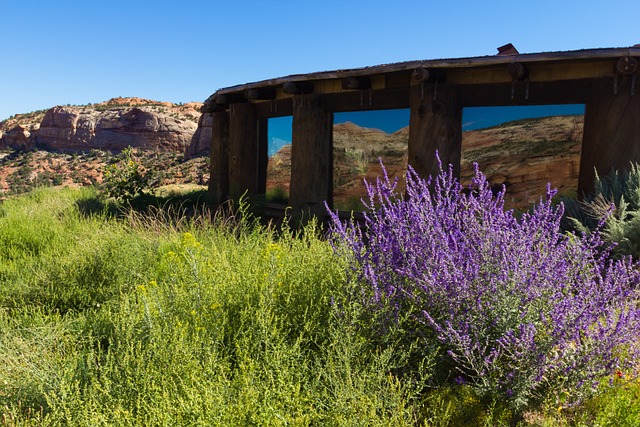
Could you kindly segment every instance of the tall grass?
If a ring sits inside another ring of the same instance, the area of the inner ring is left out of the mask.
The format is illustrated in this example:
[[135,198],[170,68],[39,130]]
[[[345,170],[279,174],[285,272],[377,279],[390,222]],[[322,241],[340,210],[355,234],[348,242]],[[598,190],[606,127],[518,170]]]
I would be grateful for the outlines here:
[[415,386],[401,383],[391,372],[403,356],[372,346],[344,312],[335,308],[346,285],[344,266],[312,225],[297,237],[289,230],[279,233],[246,220],[197,220],[169,221],[170,213],[114,219],[107,211],[84,216],[79,208],[98,196],[91,190],[39,190],[24,197],[8,200],[1,206],[0,335],[0,419],[6,425],[216,425],[414,425],[421,416]]
[[[371,334],[375,322],[358,302],[349,297],[355,289],[346,277],[348,260],[337,257],[314,223],[299,233],[260,226],[247,216],[217,217],[192,209],[186,217],[178,208],[158,208],[143,214],[113,215],[93,189],[44,189],[4,201],[0,206],[0,425],[17,426],[199,426],[404,426],[509,425],[509,414],[496,403],[488,406],[466,387],[433,388],[433,360],[438,355],[427,355],[416,362],[415,343],[402,339],[402,331],[389,335],[395,338],[382,342]],[[571,413],[551,405],[527,417],[529,425],[637,425],[637,384],[620,380],[620,385]],[[420,366],[407,375],[407,366]]]

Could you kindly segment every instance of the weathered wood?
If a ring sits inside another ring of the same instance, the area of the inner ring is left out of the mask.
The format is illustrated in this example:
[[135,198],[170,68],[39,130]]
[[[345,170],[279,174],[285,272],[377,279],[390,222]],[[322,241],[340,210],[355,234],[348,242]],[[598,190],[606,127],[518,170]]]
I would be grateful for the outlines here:
[[[380,91],[372,90],[343,92],[331,94],[323,95],[323,103],[325,110],[333,112],[360,111],[388,109],[398,109],[409,108],[409,88],[404,89],[399,89]],[[292,98],[268,102],[263,102],[254,104],[256,117],[261,118],[269,118],[293,115]]]
[[312,82],[308,81],[298,81],[296,82],[292,81],[288,81],[283,84],[283,91],[287,94],[293,94],[291,95],[300,94],[311,94],[314,90],[314,86]]
[[411,83],[411,79],[412,73],[407,71],[403,71],[399,72],[392,72],[384,74],[385,82],[384,87],[386,90],[401,89],[408,89]]
[[293,208],[293,215],[302,215],[304,219],[313,216],[324,217],[325,213],[324,201],[332,202],[332,130],[333,118],[331,113],[325,111],[321,97],[314,95],[307,95],[293,97],[293,120],[292,129],[291,180],[289,201]]
[[[526,86],[524,82],[516,82],[515,97],[511,100],[511,81],[507,79],[506,83],[485,85],[481,84],[460,86],[461,104],[466,107],[488,106],[529,105],[554,104],[568,104],[585,103],[591,98],[591,87],[597,80],[592,79],[542,83],[529,82],[528,99],[525,99]],[[345,92],[323,95],[325,110],[333,112],[364,111],[372,110],[409,108],[409,88],[379,91]],[[291,98],[254,104],[256,117],[268,118],[292,115],[292,103]],[[425,91],[429,90],[430,84],[425,84]],[[636,90],[640,93],[640,79]],[[502,73],[506,75],[503,68]]]
[[[293,75],[246,84],[238,85],[219,90],[218,93],[225,93],[241,91],[256,87],[278,86],[290,81],[294,82],[329,79],[339,79],[352,76],[370,76],[403,71],[412,72],[415,68],[422,67],[428,68],[457,69],[463,70],[472,68],[479,69],[486,67],[495,66],[496,70],[504,70],[503,66],[508,64],[516,58],[520,62],[528,64],[546,63],[556,70],[561,70],[568,66],[571,68],[572,64],[577,63],[579,71],[583,74],[580,78],[589,78],[602,77],[602,71],[598,66],[599,62],[608,64],[624,56],[640,57],[640,48],[635,46],[628,48],[587,49],[571,51],[522,54],[515,56],[499,56],[495,55],[479,57],[411,61],[360,68],[312,73],[301,75]],[[566,72],[561,75],[561,79],[568,80],[579,77]],[[449,80],[453,84],[462,83],[457,81]],[[609,73],[613,70],[609,66]],[[469,83],[483,83],[478,81]],[[541,76],[542,80],[546,76]]]
[[529,73],[527,68],[523,64],[519,62],[513,62],[507,65],[507,72],[512,79],[512,80],[516,80],[521,81],[527,78]]
[[287,99],[282,99],[265,102],[254,103],[254,111],[257,118],[270,118],[288,116],[292,115],[292,98],[285,98]]
[[240,103],[230,105],[229,158],[229,194],[232,199],[239,199],[245,192],[249,195],[253,195],[258,194],[258,171],[257,167],[258,151],[258,138],[257,121],[255,117],[252,105],[247,103]]
[[347,90],[365,90],[371,88],[371,80],[367,77],[348,77],[342,80],[341,85],[342,89]]
[[512,82],[502,84],[480,85],[466,85],[460,87],[461,102],[464,107],[489,106],[532,105],[555,104],[578,104],[585,103],[590,99],[592,92],[592,86],[598,79],[587,79],[562,82],[535,83],[530,81],[527,99],[527,84],[523,82],[515,82],[514,99],[511,100]]
[[389,109],[396,109],[409,108],[409,90],[407,89],[388,90],[384,91],[369,90],[354,92],[344,92],[336,94],[323,95],[325,110],[333,112],[362,111]]
[[275,88],[271,87],[266,87],[264,88],[259,88],[247,89],[245,92],[245,97],[249,100],[272,100],[276,98],[276,92]]
[[210,168],[209,191],[213,207],[218,207],[227,200],[229,192],[229,158],[228,154],[229,150],[229,113],[223,110],[212,113],[212,131],[210,161]]
[[410,126],[408,148],[408,159],[409,163],[421,177],[436,175],[439,171],[436,155],[436,150],[443,165],[453,164],[455,176],[459,176],[460,169],[461,149],[462,108],[458,89],[450,85],[443,85],[439,84],[436,91],[435,85],[429,85],[425,89],[418,85],[412,86],[410,96]]
[[268,119],[257,119],[257,156],[258,154],[257,163],[257,194],[265,194],[266,192],[267,171],[268,161]]
[[498,52],[497,56],[503,56],[518,55],[519,53],[517,49],[510,43],[506,44],[497,48]]
[[231,103],[240,103],[246,101],[244,93],[240,92],[236,92],[232,93],[220,93],[216,94],[213,98],[213,102],[219,106],[227,106]]
[[622,75],[629,76],[635,73],[638,68],[638,60],[635,58],[627,56],[619,59],[616,65],[616,71]]
[[431,73],[428,69],[423,67],[419,67],[414,70],[412,74],[412,79],[418,83],[422,83],[428,81],[431,77]]
[[578,186],[579,194],[588,194],[593,188],[594,166],[600,176],[604,176],[613,168],[620,170],[629,167],[629,162],[640,162],[640,95],[631,95],[631,78],[620,78],[617,95],[613,95],[613,79],[603,79],[593,86],[593,95],[591,101],[586,104],[584,130]]

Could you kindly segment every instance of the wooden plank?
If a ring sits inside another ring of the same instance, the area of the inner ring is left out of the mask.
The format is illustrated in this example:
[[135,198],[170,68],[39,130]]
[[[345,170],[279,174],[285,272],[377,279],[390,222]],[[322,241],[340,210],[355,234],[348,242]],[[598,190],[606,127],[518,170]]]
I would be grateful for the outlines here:
[[229,114],[225,111],[212,112],[212,131],[210,161],[209,193],[211,198],[212,207],[216,208],[227,200],[229,192],[229,130]]
[[593,190],[594,167],[600,176],[604,176],[613,168],[620,170],[629,167],[629,162],[640,162],[640,95],[636,86],[635,95],[631,95],[631,78],[620,78],[617,94],[614,96],[613,79],[603,79],[593,86],[593,96],[591,100],[586,106],[584,130],[578,186],[579,194],[586,194]]
[[[603,59],[615,59],[625,56],[640,57],[640,47],[635,47],[590,49],[571,51],[534,53],[509,56],[488,56],[465,58],[420,60],[378,65],[369,67],[319,72],[293,75],[229,87],[221,89],[216,93],[225,93],[241,91],[255,87],[280,86],[287,81],[296,81],[334,79],[339,79],[352,76],[369,76],[396,72],[406,70],[410,72],[419,67],[436,68],[472,68],[502,65],[506,65],[515,60],[526,63],[535,63],[554,62],[560,64],[566,61],[588,62]],[[588,68],[590,64],[586,64],[584,68]]]
[[[391,109],[400,109],[409,108],[409,88],[399,89],[379,91],[374,90],[354,91],[344,91],[340,93],[327,94],[323,96],[323,103],[325,110],[332,112],[363,111]],[[293,109],[292,98],[287,99],[253,104],[255,109],[255,114],[257,118],[267,118],[289,116],[293,114]]]
[[[580,80],[559,82],[537,83],[530,83],[527,94],[527,82],[516,82],[514,88],[511,82],[502,84],[480,85],[467,85],[459,87],[461,98],[461,102],[464,107],[492,106],[527,105],[562,104],[578,104],[585,103],[590,99],[592,92],[592,85],[598,80],[591,79],[587,80]],[[513,87],[513,100],[511,97]]]
[[309,94],[315,91],[314,83],[310,81],[288,81],[283,84],[283,89],[284,93],[291,95],[302,94]]
[[411,72],[397,72],[393,73],[385,73],[385,89],[393,89],[408,88],[411,83]]
[[354,92],[345,92],[337,94],[329,94],[323,96],[325,109],[332,112],[365,111],[376,110],[409,108],[409,90],[408,89],[385,90],[383,91],[369,90]]
[[341,86],[343,90],[367,90],[371,88],[371,81],[369,77],[348,77],[341,80]]
[[421,85],[412,86],[410,96],[410,124],[408,148],[408,162],[420,176],[425,177],[438,174],[439,168],[436,156],[436,150],[444,166],[452,163],[455,175],[459,176],[460,170],[462,123],[462,108],[458,88],[447,84],[439,84],[436,89],[436,85],[429,85],[425,88]]
[[266,192],[267,171],[268,161],[268,119],[257,119],[257,149],[258,153],[257,164],[257,189],[256,187],[257,194],[265,194]]
[[[540,83],[530,83],[527,97],[526,82],[516,82],[513,99],[511,99],[512,83],[481,85],[483,84],[458,86],[461,104],[465,107],[491,106],[528,105],[561,104],[578,104],[588,102],[592,92],[591,87],[598,79]],[[323,95],[325,110],[334,112],[362,111],[409,108],[409,88],[380,91],[346,91],[339,93]],[[292,102],[290,98],[282,100],[258,103],[254,104],[256,117],[261,118],[279,117],[292,115]],[[424,84],[427,91],[433,91],[433,83]],[[640,81],[638,85],[640,93]]]
[[262,102],[253,104],[256,118],[268,118],[290,116],[293,114],[292,99],[290,96],[289,98],[276,100],[267,102]]
[[246,99],[251,100],[271,100],[276,99],[277,94],[275,88],[271,87],[267,87],[263,88],[257,88],[249,89],[245,91],[245,95]]
[[249,196],[258,194],[258,171],[257,167],[258,151],[258,146],[257,121],[254,115],[252,104],[247,103],[230,104],[229,159],[229,194],[232,199],[239,199],[246,191]]
[[289,201],[293,208],[293,214],[307,220],[312,215],[323,219],[325,212],[324,201],[332,202],[332,130],[333,118],[331,113],[325,111],[321,97],[314,95],[301,95],[293,97],[293,111],[291,173],[291,180]]

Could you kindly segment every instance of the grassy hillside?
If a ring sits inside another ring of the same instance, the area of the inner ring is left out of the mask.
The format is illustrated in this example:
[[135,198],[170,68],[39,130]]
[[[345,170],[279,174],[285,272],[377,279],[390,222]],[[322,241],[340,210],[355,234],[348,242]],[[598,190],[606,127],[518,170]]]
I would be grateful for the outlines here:
[[[23,193],[38,187],[59,186],[93,186],[102,183],[105,166],[115,159],[113,153],[94,149],[85,153],[59,153],[35,150],[33,151],[12,151],[0,152],[0,197]],[[185,161],[182,153],[136,151],[135,156],[140,163],[143,170],[151,176],[151,184],[155,187],[186,184],[207,185],[209,177],[209,157],[196,157]]]

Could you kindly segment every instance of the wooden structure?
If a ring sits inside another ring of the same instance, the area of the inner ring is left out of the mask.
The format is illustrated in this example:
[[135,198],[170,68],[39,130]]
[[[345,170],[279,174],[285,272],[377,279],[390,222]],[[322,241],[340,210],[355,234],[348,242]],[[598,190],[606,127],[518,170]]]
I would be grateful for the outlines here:
[[624,168],[632,161],[640,161],[640,83],[639,75],[640,46],[528,54],[520,54],[512,45],[504,45],[496,56],[415,61],[353,69],[296,75],[220,89],[205,101],[202,113],[213,115],[210,192],[217,202],[245,194],[261,194],[265,193],[267,158],[267,127],[269,118],[293,115],[291,183],[289,202],[293,207],[315,215],[324,213],[323,201],[332,201],[332,125],[334,112],[410,108],[409,163],[423,176],[437,172],[434,153],[437,149],[444,162],[452,163],[458,170],[461,156],[462,112],[463,107],[558,104],[586,104],[585,121],[578,189],[580,193],[591,190],[595,170],[604,175],[611,167]]

